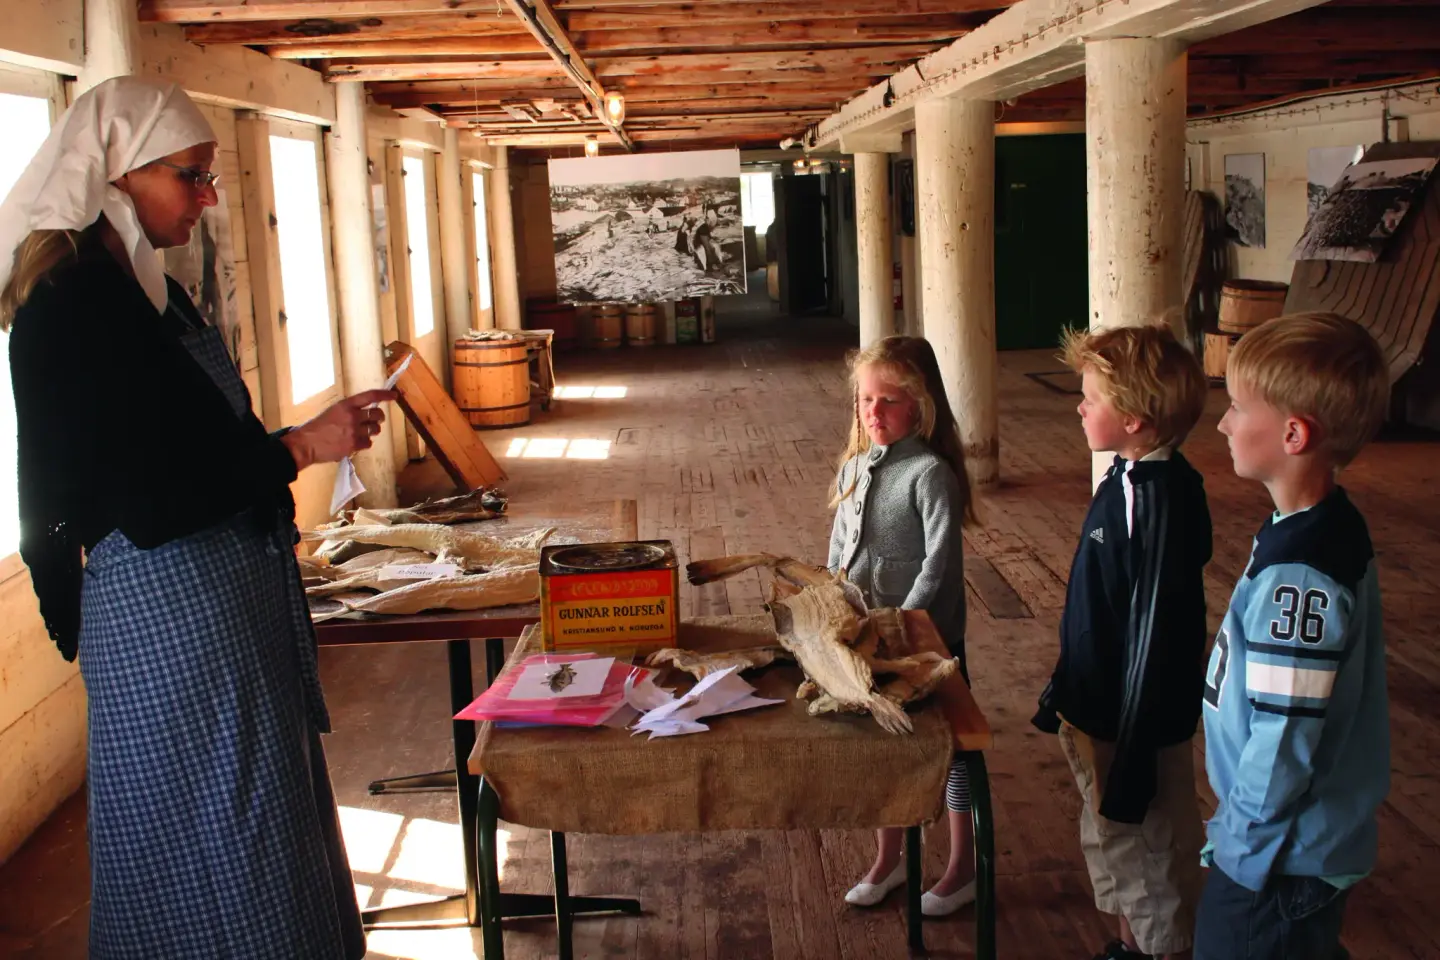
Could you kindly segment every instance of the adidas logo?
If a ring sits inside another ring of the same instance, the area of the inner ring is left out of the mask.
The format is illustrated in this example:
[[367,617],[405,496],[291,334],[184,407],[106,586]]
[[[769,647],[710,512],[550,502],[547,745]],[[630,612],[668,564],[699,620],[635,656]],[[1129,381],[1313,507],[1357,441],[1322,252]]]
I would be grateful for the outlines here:
[[1091,531],[1089,535],[1091,539],[1095,540],[1097,543],[1104,544],[1104,533],[1103,528],[1097,528]]

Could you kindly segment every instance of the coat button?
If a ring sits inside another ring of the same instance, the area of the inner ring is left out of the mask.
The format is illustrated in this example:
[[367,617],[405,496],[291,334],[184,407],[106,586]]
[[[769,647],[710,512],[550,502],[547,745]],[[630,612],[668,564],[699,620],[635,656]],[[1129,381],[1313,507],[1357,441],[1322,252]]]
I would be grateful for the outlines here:
[[852,532],[851,539],[852,543],[858,542],[860,532],[857,528],[856,530]]

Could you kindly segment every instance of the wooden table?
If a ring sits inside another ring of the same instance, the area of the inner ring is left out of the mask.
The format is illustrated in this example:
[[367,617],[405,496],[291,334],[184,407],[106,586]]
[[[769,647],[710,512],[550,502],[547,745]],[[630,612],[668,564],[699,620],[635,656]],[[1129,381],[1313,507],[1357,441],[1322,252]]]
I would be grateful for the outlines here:
[[[518,638],[526,627],[539,622],[539,604],[534,603],[472,611],[444,612],[400,616],[366,615],[325,620],[314,625],[319,646],[445,641],[447,647],[451,717],[474,700],[470,640],[484,639],[487,685],[504,665],[504,640]],[[384,923],[450,923],[461,920],[472,926],[481,924],[476,847],[479,781],[467,769],[466,760],[475,745],[475,725],[472,721],[452,721],[455,769],[372,782],[371,793],[455,788],[459,805],[466,870],[466,893],[443,899],[363,911],[366,926]],[[512,503],[516,513],[465,527],[496,537],[520,536],[542,527],[557,527],[557,537],[569,537],[585,543],[637,539],[637,510],[635,500],[616,500],[547,509],[544,514],[526,514]],[[515,901],[515,910],[530,909],[535,905]],[[544,911],[525,915],[549,915],[548,905]]]
[[[989,725],[962,678],[957,675],[946,681],[936,693],[936,705],[952,737],[953,748],[964,760],[969,771],[976,839],[977,921],[977,956],[984,960],[995,960],[994,844],[993,815],[983,752],[994,745]],[[502,747],[495,747],[497,737],[508,737],[510,732],[487,724],[486,734],[470,755],[469,772],[479,778],[479,836],[484,956],[488,960],[504,960],[502,914],[487,907],[509,896],[500,892],[496,839],[502,800],[484,774],[487,754],[499,760],[498,748],[508,752],[539,749],[542,738],[520,731]],[[564,832],[552,829],[551,844],[555,887],[553,911],[557,921],[558,950],[561,960],[572,957],[571,930],[574,914],[595,911],[596,898],[574,898],[569,895]],[[912,823],[906,830],[907,858],[907,915],[910,947],[923,951],[921,900],[921,827]],[[944,647],[928,616],[924,612],[906,611],[907,630],[919,649],[944,653]],[[606,759],[618,758],[616,751],[657,749],[641,738],[605,740]],[[544,755],[563,765],[562,751],[556,750],[555,736],[571,736],[570,730],[546,734],[550,744]],[[785,769],[765,769],[755,774],[777,783],[792,773]],[[503,780],[512,804],[516,803],[517,775],[513,770]],[[732,722],[764,723],[765,711],[730,718]],[[749,829],[778,828],[777,824],[752,822],[725,826]],[[585,807],[582,814],[603,823],[606,811]],[[580,796],[605,803],[599,785]],[[534,781],[530,798],[549,795]],[[577,741],[595,731],[574,731]],[[546,820],[532,804],[535,819]],[[512,663],[526,651],[516,650]],[[818,717],[814,723],[836,722]]]

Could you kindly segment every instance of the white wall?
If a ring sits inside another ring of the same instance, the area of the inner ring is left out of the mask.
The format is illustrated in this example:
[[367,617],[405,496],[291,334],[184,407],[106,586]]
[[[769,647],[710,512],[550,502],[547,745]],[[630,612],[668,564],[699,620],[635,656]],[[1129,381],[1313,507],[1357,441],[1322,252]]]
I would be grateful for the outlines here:
[[1193,185],[1224,199],[1224,159],[1226,154],[1263,153],[1265,158],[1266,247],[1254,248],[1231,244],[1235,277],[1290,282],[1293,266],[1287,256],[1303,231],[1307,217],[1307,153],[1310,148],[1361,145],[1367,147],[1384,139],[1382,119],[1387,100],[1392,117],[1404,118],[1390,123],[1391,140],[1440,140],[1440,94],[1433,82],[1383,92],[1377,91],[1324,97],[1229,120],[1189,122],[1187,130],[1187,159],[1191,165]]

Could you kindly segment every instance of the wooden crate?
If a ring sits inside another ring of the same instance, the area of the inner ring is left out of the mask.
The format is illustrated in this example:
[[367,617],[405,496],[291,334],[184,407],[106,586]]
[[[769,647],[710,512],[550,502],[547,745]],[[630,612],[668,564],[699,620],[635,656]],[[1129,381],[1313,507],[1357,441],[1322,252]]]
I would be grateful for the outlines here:
[[410,362],[396,383],[399,405],[449,475],[463,491],[469,491],[493,485],[508,478],[474,432],[473,428],[425,362],[408,344],[396,340],[387,346],[387,376],[392,376],[408,357]]

